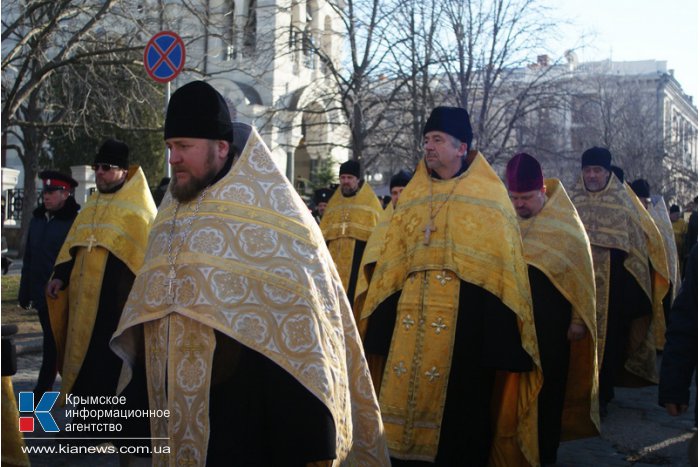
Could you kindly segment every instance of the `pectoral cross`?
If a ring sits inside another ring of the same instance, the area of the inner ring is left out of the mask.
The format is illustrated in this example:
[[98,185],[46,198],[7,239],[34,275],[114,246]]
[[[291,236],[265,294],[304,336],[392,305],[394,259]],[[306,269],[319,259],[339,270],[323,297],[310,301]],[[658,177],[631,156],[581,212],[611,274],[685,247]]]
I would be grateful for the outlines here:
[[347,222],[349,219],[349,213],[345,212],[343,214],[343,221],[341,225],[341,235],[345,235],[346,231],[346,229],[348,226]]
[[169,272],[167,276],[167,279],[164,285],[168,286],[167,287],[167,303],[172,304],[174,299],[173,294],[173,285],[177,282],[176,277],[176,272],[174,268],[175,267],[171,267]]
[[91,252],[92,249],[94,244],[97,242],[97,238],[93,235],[95,234],[91,234],[89,238],[87,239],[89,243],[88,246],[88,252]]
[[436,231],[436,227],[432,224],[432,221],[429,221],[426,225],[424,231],[424,242],[423,240],[424,245],[430,245],[431,233]]

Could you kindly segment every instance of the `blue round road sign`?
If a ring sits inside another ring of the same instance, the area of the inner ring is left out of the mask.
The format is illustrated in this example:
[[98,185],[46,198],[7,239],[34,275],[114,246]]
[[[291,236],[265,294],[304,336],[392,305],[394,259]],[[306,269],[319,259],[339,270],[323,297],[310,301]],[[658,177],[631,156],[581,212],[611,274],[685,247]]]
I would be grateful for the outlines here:
[[144,51],[144,64],[147,74],[156,81],[162,83],[166,83],[174,79],[184,67],[186,55],[184,43],[178,34],[171,31],[162,31],[153,36],[148,42]]

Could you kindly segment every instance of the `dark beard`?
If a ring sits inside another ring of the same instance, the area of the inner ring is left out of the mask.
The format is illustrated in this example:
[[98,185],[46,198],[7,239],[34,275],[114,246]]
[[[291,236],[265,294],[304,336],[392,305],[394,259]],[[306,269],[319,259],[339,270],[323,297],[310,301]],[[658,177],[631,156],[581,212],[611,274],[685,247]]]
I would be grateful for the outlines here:
[[213,181],[217,174],[217,170],[214,163],[215,158],[215,154],[211,146],[206,157],[206,164],[207,170],[203,177],[199,178],[192,177],[189,182],[182,186],[177,186],[177,179],[176,174],[174,174],[170,183],[169,189],[172,195],[178,202],[185,203],[193,200]]
[[180,186],[177,185],[177,179],[174,175],[170,183],[169,189],[173,197],[179,202],[184,203],[194,200],[211,182],[216,177],[217,173],[216,169],[214,167],[210,167],[208,172],[201,178],[193,178],[184,185]]

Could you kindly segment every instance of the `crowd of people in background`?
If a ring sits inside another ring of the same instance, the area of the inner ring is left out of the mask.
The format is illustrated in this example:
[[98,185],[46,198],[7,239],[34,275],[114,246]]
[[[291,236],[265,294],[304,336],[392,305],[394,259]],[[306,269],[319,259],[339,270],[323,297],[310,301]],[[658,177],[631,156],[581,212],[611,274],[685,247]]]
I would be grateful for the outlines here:
[[[37,310],[43,331],[43,361],[34,393],[37,402],[61,373],[60,399],[123,396],[129,409],[169,410],[170,418],[127,419],[113,444],[161,447],[151,455],[121,455],[123,464],[330,466],[337,461],[366,466],[499,466],[556,464],[560,441],[599,435],[616,388],[659,384],[659,403],[673,416],[688,410],[690,385],[697,363],[697,196],[689,213],[659,197],[643,178],[628,183],[609,149],[595,146],[583,151],[577,184],[568,189],[531,154],[515,153],[501,178],[475,146],[468,111],[455,107],[435,107],[425,123],[422,161],[391,176],[388,195],[378,196],[364,179],[361,164],[353,159],[339,165],[338,186],[317,188],[308,207],[277,167],[255,127],[232,122],[225,100],[213,86],[199,80],[180,87],[169,101],[163,133],[173,174],[150,191],[142,168],[129,164],[129,147],[110,138],[97,149],[93,164],[97,190],[81,208],[71,195],[78,182],[56,171],[41,172],[43,203],[34,211],[24,256],[19,303]],[[81,444],[101,443],[99,405],[87,401],[72,422],[93,428],[81,431]]]

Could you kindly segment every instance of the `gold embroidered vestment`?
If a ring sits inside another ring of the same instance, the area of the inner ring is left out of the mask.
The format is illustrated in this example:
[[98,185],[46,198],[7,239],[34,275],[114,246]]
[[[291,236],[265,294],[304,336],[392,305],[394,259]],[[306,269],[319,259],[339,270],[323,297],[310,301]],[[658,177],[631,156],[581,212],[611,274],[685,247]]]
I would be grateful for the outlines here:
[[523,250],[526,262],[543,272],[552,283],[571,305],[573,313],[582,320],[588,332],[582,340],[571,342],[568,376],[562,418],[561,438],[567,440],[599,435],[600,428],[598,397],[598,368],[596,343],[595,282],[590,245],[586,232],[577,212],[560,181],[556,179],[546,179],[547,200],[543,208],[536,216],[526,219],[518,218],[523,237]]
[[168,297],[168,238],[177,202],[167,193],[161,206],[150,237],[145,262],[137,278],[111,343],[113,349],[125,361],[118,391],[127,385],[140,347],[144,347],[151,410],[170,409],[170,418],[151,418],[152,437],[168,438],[153,442],[170,445],[170,454],[154,454],[153,465],[205,465],[209,438],[209,396],[216,331],[265,356],[294,377],[329,409],[336,426],[336,465],[389,465],[378,406],[348,302],[317,224],[284,175],[277,168],[259,134],[253,129],[241,154],[227,174],[212,185],[195,213],[196,200],[180,206],[174,243],[180,245],[184,224],[191,222],[190,234],[184,239],[175,268],[173,295]]
[[62,377],[61,398],[71,391],[80,370],[88,348],[95,324],[103,281],[115,278],[103,278],[108,255],[112,254],[122,261],[135,274],[142,265],[149,231],[155,216],[156,208],[142,169],[132,165],[127,174],[127,179],[121,189],[114,193],[94,193],[87,201],[76,218],[57,257],[56,265],[74,260],[69,286],[54,300],[47,297],[52,327],[57,344],[58,362]]
[[367,242],[382,213],[382,209],[377,197],[368,183],[363,183],[356,195],[347,197],[342,194],[339,187],[329,201],[320,224],[321,230],[337,268],[345,290],[351,289],[350,278],[352,274],[353,257],[357,241]]
[[[627,253],[623,265],[639,285],[651,303],[655,302],[651,271],[649,266],[650,256],[644,231],[637,207],[628,193],[621,182],[614,176],[610,176],[607,185],[599,192],[586,191],[582,175],[571,192],[571,198],[585,227],[591,244],[596,282],[596,313],[598,332],[598,356],[599,368],[603,360],[607,328],[608,306],[610,291],[610,249],[617,249]],[[627,348],[626,370],[644,381],[653,383],[657,382],[655,342],[653,324],[656,320],[657,310],[653,307],[654,319],[639,319],[634,321]]]
[[[523,259],[516,216],[504,187],[482,155],[473,153],[475,157],[466,172],[452,179],[432,181],[422,160],[410,184],[403,191],[386,233],[386,240],[369,286],[361,317],[368,318],[381,303],[395,293],[401,291],[393,336],[381,385],[380,403],[391,454],[397,458],[433,461],[437,452],[453,350],[459,302],[460,280],[473,283],[495,295],[517,316],[523,347],[535,362],[536,370],[511,376],[511,391],[505,391],[503,399],[495,401],[497,418],[492,459],[492,465],[506,465],[524,461],[532,465],[537,465],[537,396],[542,380],[535,334],[526,264]],[[437,206],[445,203],[432,220],[429,205]],[[435,227],[427,243],[426,225]]]

